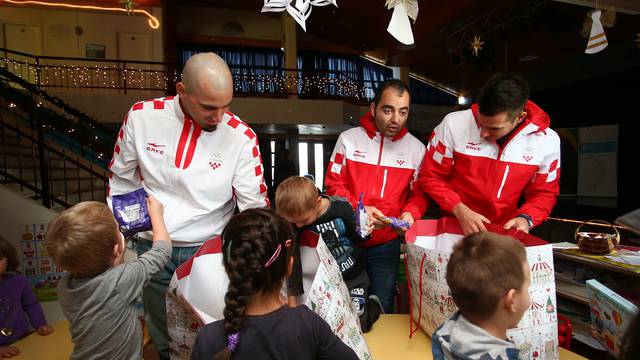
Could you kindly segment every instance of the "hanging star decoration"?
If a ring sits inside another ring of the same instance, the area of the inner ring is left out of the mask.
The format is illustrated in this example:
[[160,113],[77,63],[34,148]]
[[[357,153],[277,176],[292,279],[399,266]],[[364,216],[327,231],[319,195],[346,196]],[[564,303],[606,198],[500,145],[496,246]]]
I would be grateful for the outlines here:
[[310,15],[313,6],[322,6],[333,5],[337,8],[337,0],[264,0],[264,5],[260,12],[282,12],[286,10],[302,28],[306,33],[306,21]]
[[637,35],[637,39],[633,40],[637,43],[637,47],[640,48],[640,33],[637,33],[639,34],[635,34]]
[[469,42],[470,46],[470,48],[475,56],[478,57],[478,54],[481,49],[482,51],[482,45],[486,42],[481,41],[480,37],[476,35],[475,34],[474,39],[472,42]]
[[119,3],[122,4],[126,11],[127,15],[133,15],[134,13],[134,9],[138,4],[136,3],[132,0],[120,0]]

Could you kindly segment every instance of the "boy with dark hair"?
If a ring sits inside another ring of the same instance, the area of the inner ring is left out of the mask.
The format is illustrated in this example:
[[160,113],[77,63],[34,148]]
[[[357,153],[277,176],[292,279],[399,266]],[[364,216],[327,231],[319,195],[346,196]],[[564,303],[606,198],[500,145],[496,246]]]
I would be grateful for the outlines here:
[[[278,187],[276,193],[276,212],[298,228],[298,239],[307,231],[321,235],[336,261],[351,295],[351,299],[357,310],[363,332],[367,332],[378,317],[382,306],[374,295],[368,296],[369,278],[367,274],[363,250],[357,245],[364,240],[355,232],[355,214],[350,203],[343,198],[319,195],[314,183],[306,177],[290,177],[282,182]],[[290,304],[295,306],[295,297],[304,294],[302,279],[302,267],[300,257],[299,241],[294,241],[293,255],[294,259],[293,270],[287,284]]]
[[525,250],[522,244],[514,238],[503,236],[488,232],[480,232],[466,236],[455,246],[447,267],[446,279],[453,298],[459,310],[435,331],[432,337],[433,360],[452,359],[520,359],[519,352],[515,345],[507,340],[507,330],[516,326],[531,303],[528,291],[531,279]]
[[106,204],[93,201],[82,202],[64,211],[51,221],[45,239],[47,249],[56,263],[69,273],[59,281],[57,291],[62,311],[69,322],[74,349],[70,359],[140,359],[142,355],[142,329],[137,317],[137,301],[150,278],[159,271],[169,259],[172,247],[163,217],[163,205],[149,195],[147,206],[153,229],[153,248],[131,263],[123,263],[125,240],[111,211]]

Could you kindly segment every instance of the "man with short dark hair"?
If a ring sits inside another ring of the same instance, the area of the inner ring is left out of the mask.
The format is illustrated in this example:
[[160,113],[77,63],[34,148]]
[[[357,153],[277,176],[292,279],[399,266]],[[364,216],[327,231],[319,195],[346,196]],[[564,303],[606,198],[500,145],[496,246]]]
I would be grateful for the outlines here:
[[[529,99],[529,88],[524,79],[511,74],[497,74],[490,78],[479,91],[476,104],[472,105],[471,109],[448,114],[432,133],[419,181],[427,194],[440,205],[441,209],[456,216],[465,234],[486,230],[484,223],[499,223],[506,229],[515,228],[526,232],[546,219],[554,206],[559,192],[560,160],[560,140],[556,132],[549,128],[550,122],[548,115]],[[525,200],[519,208],[518,202],[522,196]]]
[[409,115],[410,97],[408,87],[401,80],[387,80],[379,86],[370,107],[370,111],[361,118],[359,127],[345,131],[338,138],[327,172],[325,182],[328,195],[344,197],[356,208],[360,193],[364,193],[363,201],[370,220],[376,228],[369,239],[361,244],[365,249],[367,270],[371,282],[370,291],[380,299],[385,312],[393,312],[393,301],[395,290],[395,278],[399,267],[400,238],[392,228],[384,226],[377,218],[383,215],[397,217],[412,224],[415,219],[420,219],[428,205],[426,196],[416,181],[419,169],[425,153],[425,146],[417,139],[406,131],[405,125]]

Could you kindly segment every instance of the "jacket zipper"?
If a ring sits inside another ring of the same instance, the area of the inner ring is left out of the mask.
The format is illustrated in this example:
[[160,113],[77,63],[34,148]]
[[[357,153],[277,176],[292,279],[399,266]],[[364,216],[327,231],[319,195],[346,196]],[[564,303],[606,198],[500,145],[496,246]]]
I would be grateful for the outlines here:
[[505,169],[505,170],[500,187],[497,194],[497,199],[500,199],[501,195],[501,193],[506,182],[507,177],[509,172],[509,165],[507,165]]
[[385,169],[384,172],[383,181],[382,185],[380,198],[383,199],[384,197],[384,193],[386,185],[387,177],[387,169]]
[[377,181],[380,168],[382,153],[383,149],[384,137],[381,133],[380,136],[380,144],[378,157],[376,169],[376,176],[372,179],[370,181],[371,187],[369,188],[375,188],[375,182]]

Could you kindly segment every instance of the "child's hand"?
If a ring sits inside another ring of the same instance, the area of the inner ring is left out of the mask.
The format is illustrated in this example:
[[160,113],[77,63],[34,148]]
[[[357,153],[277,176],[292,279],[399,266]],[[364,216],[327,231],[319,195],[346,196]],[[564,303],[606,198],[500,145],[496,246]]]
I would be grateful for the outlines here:
[[54,330],[51,326],[47,325],[43,325],[38,328],[37,331],[39,335],[44,336],[51,334]]
[[18,348],[11,346],[0,346],[0,358],[9,358],[14,357],[20,354],[20,352]]
[[163,204],[156,199],[151,195],[149,194],[146,199],[147,203],[147,207],[149,212],[150,217],[159,216],[163,216]]

